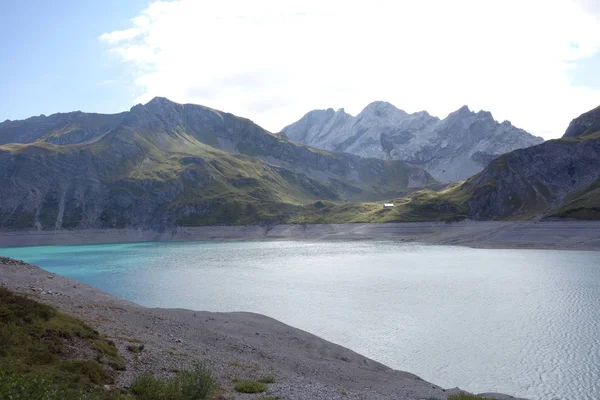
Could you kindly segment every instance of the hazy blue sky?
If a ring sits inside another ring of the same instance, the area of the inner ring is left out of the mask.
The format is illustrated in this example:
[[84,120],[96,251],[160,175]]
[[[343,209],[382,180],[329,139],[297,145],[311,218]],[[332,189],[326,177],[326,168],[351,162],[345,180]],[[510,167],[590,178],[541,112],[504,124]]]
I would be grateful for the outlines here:
[[342,108],[355,115],[372,100],[386,100],[409,112],[424,110],[441,117],[467,103],[473,110],[487,109],[499,120],[509,119],[515,125],[547,138],[560,136],[571,118],[600,104],[600,6],[596,0],[489,0],[427,0],[418,2],[406,0],[341,1],[292,0],[284,2],[271,0],[176,1],[120,0],[86,1],[0,0],[0,121],[75,110],[116,113],[160,94],[176,101],[203,104],[245,116],[275,132],[313,108]]
[[[132,83],[131,72],[107,53],[107,48],[97,39],[104,31],[123,28],[148,4],[148,0],[106,0],[98,1],[60,0],[54,1],[36,0],[0,1],[0,48],[2,52],[0,67],[0,121],[7,119],[19,119],[34,115],[76,110],[112,112],[129,108],[135,96],[135,88]],[[115,80],[119,84],[107,84]]]

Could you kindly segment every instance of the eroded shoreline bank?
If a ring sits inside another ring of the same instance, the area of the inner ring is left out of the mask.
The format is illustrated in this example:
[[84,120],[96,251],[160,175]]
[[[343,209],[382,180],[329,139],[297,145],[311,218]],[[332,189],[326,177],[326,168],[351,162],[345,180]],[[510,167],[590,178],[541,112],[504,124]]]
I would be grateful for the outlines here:
[[324,224],[255,226],[222,226],[180,227],[162,231],[138,229],[102,229],[39,231],[0,231],[0,247],[121,243],[164,241],[252,240],[385,240],[428,243],[432,244],[465,246],[477,248],[500,248],[582,250],[600,250],[600,221],[553,221],[535,222],[464,221],[453,223],[422,222],[412,223],[358,224]]

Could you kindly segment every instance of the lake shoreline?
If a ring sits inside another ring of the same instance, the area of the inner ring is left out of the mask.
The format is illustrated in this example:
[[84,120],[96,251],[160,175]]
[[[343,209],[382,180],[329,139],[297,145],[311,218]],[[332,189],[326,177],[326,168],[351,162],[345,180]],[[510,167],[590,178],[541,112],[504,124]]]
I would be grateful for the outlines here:
[[542,222],[462,221],[453,223],[431,222],[370,224],[316,224],[260,226],[219,226],[179,227],[161,231],[145,229],[101,229],[38,231],[0,231],[0,247],[96,244],[150,242],[232,240],[248,241],[259,240],[386,240],[402,242],[417,242],[430,244],[464,246],[476,248],[581,250],[600,251],[600,221],[546,221]]
[[[115,343],[127,365],[126,370],[119,373],[116,383],[118,387],[127,387],[135,375],[145,371],[160,375],[173,371],[189,368],[195,361],[207,361],[222,387],[231,390],[233,376],[256,380],[263,376],[273,376],[276,382],[269,387],[271,394],[287,399],[304,399],[309,398],[338,400],[361,399],[389,399],[406,400],[418,398],[446,399],[448,395],[460,393],[460,388],[445,389],[426,381],[411,373],[395,370],[343,347],[263,315],[245,312],[210,312],[179,309],[149,308],[115,297],[96,288],[19,261],[0,257],[0,284],[10,290],[55,307],[86,322]],[[135,355],[127,350],[131,343],[144,343],[144,351]],[[486,397],[499,400],[516,399],[510,396],[490,392]],[[252,399],[256,397],[236,394],[238,399]]]

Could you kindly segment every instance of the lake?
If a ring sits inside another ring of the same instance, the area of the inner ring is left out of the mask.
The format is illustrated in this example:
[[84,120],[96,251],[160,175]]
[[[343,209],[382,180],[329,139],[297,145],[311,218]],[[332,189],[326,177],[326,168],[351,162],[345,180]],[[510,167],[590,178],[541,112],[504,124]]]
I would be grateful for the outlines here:
[[50,246],[0,249],[0,255],[21,259],[53,272],[87,283],[119,297],[152,307],[171,307],[213,311],[248,311],[262,313],[342,345],[397,369],[408,371],[444,387],[458,386],[471,392],[494,391],[535,399],[600,399],[600,252],[533,250],[495,250],[385,242],[339,242],[261,241],[257,242],[145,243],[77,246]]

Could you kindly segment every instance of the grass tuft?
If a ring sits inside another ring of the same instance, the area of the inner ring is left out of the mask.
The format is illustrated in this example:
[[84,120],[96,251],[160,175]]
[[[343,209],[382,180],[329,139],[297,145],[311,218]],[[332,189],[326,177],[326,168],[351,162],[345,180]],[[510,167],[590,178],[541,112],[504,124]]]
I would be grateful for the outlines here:
[[160,379],[155,377],[150,374],[144,374],[138,377],[131,383],[131,392],[140,399],[147,400],[207,400],[212,398],[215,394],[218,387],[214,378],[209,370],[201,364],[197,364],[192,371],[180,372],[174,377],[167,379]]
[[250,380],[241,380],[236,383],[234,387],[235,391],[242,393],[259,393],[266,392],[269,388],[262,382]]
[[276,382],[275,378],[272,376],[265,376],[258,380],[258,382],[264,383],[267,384],[271,384]]

